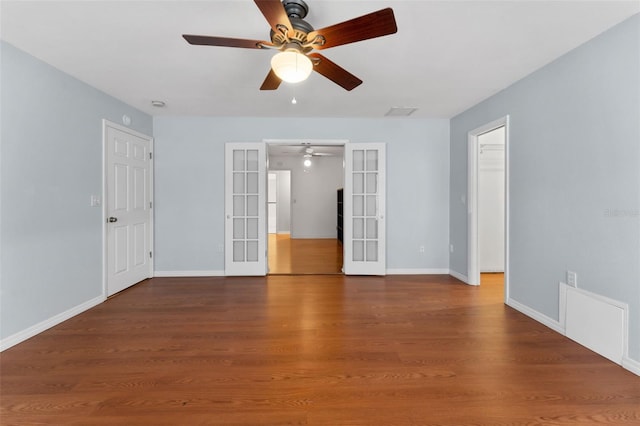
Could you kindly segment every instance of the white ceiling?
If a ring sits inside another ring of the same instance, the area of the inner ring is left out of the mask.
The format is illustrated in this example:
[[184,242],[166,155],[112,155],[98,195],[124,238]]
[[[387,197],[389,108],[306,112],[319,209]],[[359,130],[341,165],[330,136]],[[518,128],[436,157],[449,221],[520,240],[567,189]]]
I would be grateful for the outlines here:
[[[451,117],[495,93],[628,17],[640,11],[640,1],[515,0],[507,1],[408,1],[404,0],[354,1],[306,0],[311,10],[306,20],[317,29],[390,6],[395,10],[398,34],[324,50],[323,54],[363,80],[362,85],[348,92],[316,73],[299,85],[284,84],[276,91],[260,91],[259,87],[267,74],[272,51],[188,45],[180,36],[185,33],[269,40],[269,26],[252,0],[212,1],[3,1],[0,5],[2,39],[77,78],[152,115],[171,115],[351,117],[381,117],[393,106],[419,108],[411,117]],[[162,109],[151,107],[150,100],[164,100],[167,106]],[[295,106],[290,101],[293,96],[299,101]]]
[[299,141],[281,141],[277,143],[268,143],[268,150],[269,156],[290,156],[301,157],[306,154],[310,154],[313,156],[329,156],[342,157],[344,154],[344,145],[336,144],[327,145],[320,143],[301,142]]

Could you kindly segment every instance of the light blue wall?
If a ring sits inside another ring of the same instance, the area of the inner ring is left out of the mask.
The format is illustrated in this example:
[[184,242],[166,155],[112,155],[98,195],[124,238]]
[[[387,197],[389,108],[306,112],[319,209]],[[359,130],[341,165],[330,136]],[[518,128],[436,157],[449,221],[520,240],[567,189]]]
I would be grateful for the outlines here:
[[610,298],[628,303],[630,307],[630,357],[640,362],[640,177],[640,16],[636,15],[496,95],[451,120],[451,242],[457,248],[450,261],[451,270],[467,275],[466,240],[466,208],[459,199],[467,190],[467,132],[505,115],[510,114],[510,262],[511,298],[553,319],[558,319],[558,281],[565,281],[566,270],[577,271],[579,287]]
[[[174,117],[154,117],[155,152],[155,266],[157,271],[221,271],[225,268],[223,254],[217,249],[224,241],[224,143],[229,142],[253,142],[265,139],[347,139],[351,142],[387,142],[387,267],[398,269],[424,269],[429,268],[448,269],[449,189],[449,121],[440,119],[426,120],[406,119],[319,119]],[[425,245],[425,253],[418,252],[419,245]]]
[[0,338],[6,338],[101,295],[102,290],[102,215],[100,207],[89,207],[90,194],[102,195],[102,118],[118,122],[125,113],[132,118],[132,128],[149,135],[152,131],[151,117],[67,75],[4,42],[0,42],[1,67],[0,140],[0,290]]

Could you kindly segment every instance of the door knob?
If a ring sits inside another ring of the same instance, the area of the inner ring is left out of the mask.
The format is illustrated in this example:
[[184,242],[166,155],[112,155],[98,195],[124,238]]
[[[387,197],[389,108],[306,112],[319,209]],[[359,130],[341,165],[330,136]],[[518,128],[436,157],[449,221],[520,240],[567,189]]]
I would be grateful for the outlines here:
[[118,218],[117,220],[117,217],[109,217],[108,220],[108,222],[112,223],[117,222]]

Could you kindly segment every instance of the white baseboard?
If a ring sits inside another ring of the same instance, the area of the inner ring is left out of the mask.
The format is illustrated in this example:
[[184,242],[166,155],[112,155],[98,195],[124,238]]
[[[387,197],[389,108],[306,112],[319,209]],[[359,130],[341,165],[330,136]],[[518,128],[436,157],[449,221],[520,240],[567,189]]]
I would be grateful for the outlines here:
[[565,331],[563,325],[559,322],[529,307],[518,302],[513,299],[509,298],[506,304],[511,307],[524,314],[548,327],[557,332],[564,335]]
[[447,269],[432,268],[424,269],[409,269],[400,268],[396,269],[387,269],[386,272],[387,275],[430,275],[445,274],[449,274],[449,270]]
[[635,374],[639,376],[640,376],[640,362],[639,362],[628,357],[623,357],[622,363],[622,367]]
[[204,270],[186,271],[183,270],[179,271],[154,271],[154,277],[204,277],[225,276],[224,270]]
[[[204,270],[186,271],[180,270],[182,271],[154,271],[154,277],[194,277],[217,276],[225,276],[224,270]],[[386,275],[425,275],[450,274],[450,270],[443,268],[413,269],[407,269],[400,268],[396,269],[386,269]]]
[[3,351],[24,341],[40,333],[65,321],[101,303],[107,299],[102,295],[95,298],[74,307],[26,329],[10,336],[4,339],[0,340],[0,351]]
[[448,273],[450,275],[459,280],[465,282],[463,283],[468,283],[468,281],[469,281],[467,276],[457,272],[453,270],[449,270]]
[[[386,270],[386,275],[437,275],[441,274],[450,275],[465,282],[466,282],[467,277],[456,272],[445,268],[422,268],[418,269],[402,268],[392,268]],[[224,270],[203,270],[187,271],[181,270],[179,271],[154,271],[154,277],[192,277],[215,276],[225,276]]]

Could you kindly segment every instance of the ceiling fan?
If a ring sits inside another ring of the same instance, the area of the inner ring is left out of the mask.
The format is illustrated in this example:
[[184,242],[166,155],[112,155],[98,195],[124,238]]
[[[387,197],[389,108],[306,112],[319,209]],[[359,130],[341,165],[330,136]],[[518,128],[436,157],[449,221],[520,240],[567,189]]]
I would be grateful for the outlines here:
[[321,156],[333,156],[334,154],[330,152],[319,152],[318,153],[317,148],[313,148],[309,147],[303,150],[304,157]]
[[303,164],[305,168],[311,167],[312,163],[311,159],[314,157],[330,157],[335,155],[330,152],[320,152],[316,151],[316,148],[308,147],[303,150]]
[[253,0],[271,26],[270,41],[183,34],[184,40],[193,45],[202,45],[258,49],[274,49],[279,51],[271,60],[272,67],[259,90],[276,90],[283,80],[292,83],[302,81],[308,77],[311,71],[315,71],[349,91],[363,83],[360,79],[314,50],[320,50],[396,33],[397,28],[392,8],[383,9],[350,20],[317,30],[304,20],[309,10],[307,4],[302,0]]

